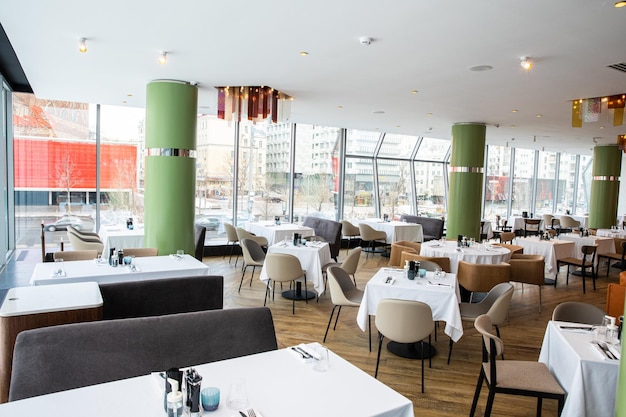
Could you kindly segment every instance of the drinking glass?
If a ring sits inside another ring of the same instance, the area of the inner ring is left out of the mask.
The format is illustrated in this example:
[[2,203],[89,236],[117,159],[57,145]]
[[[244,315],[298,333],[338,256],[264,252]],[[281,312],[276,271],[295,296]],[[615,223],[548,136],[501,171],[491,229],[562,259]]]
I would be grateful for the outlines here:
[[227,402],[228,407],[235,410],[239,410],[247,408],[248,404],[248,398],[247,396],[245,379],[241,378],[238,378],[231,383]]
[[324,372],[328,371],[329,367],[329,352],[327,347],[323,346],[319,346],[314,349],[316,354],[318,358],[313,363],[313,370],[320,372]]

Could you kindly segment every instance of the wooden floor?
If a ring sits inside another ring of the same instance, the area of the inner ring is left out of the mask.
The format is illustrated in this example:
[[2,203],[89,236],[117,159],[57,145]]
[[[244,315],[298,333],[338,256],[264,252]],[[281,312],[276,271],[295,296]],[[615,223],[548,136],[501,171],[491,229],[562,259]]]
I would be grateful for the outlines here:
[[[416,416],[461,416],[469,414],[481,361],[481,341],[471,323],[466,323],[463,336],[454,346],[450,365],[446,364],[449,339],[439,327],[437,341],[432,341],[438,352],[433,358],[431,369],[426,363],[424,395],[420,392],[421,362],[397,357],[383,349],[378,379],[413,401]],[[605,269],[601,269],[596,291],[592,289],[591,282],[587,282],[587,293],[583,295],[581,278],[570,276],[569,286],[565,282],[565,267],[561,270],[557,288],[547,285],[542,288],[542,312],[538,312],[538,286],[527,285],[516,284],[511,306],[509,322],[499,328],[505,345],[505,359],[537,361],[546,325],[554,307],[563,301],[576,300],[593,304],[605,310],[606,284],[618,281],[618,270],[613,269],[607,279]],[[273,315],[279,347],[286,347],[305,342],[322,342],[332,307],[329,294],[325,294],[318,301],[296,302],[295,316],[291,310],[292,302],[277,295],[275,301],[268,303]],[[356,323],[357,309],[344,307],[336,331],[330,330],[326,343],[330,349],[373,377],[376,361],[377,333],[374,328],[372,352],[368,350],[368,333],[360,330]],[[237,267],[221,257],[205,257],[204,262],[210,266],[211,274],[223,275],[225,279],[225,308],[263,306],[265,287],[259,279],[258,268],[250,287],[250,272],[246,273],[241,292],[237,291],[241,277],[241,257]],[[535,416],[535,400],[516,396],[496,395],[492,416]],[[367,280],[389,260],[378,255],[366,257],[362,254],[357,274],[357,286],[363,290]],[[556,403],[547,399],[543,407],[543,416],[556,416]],[[486,395],[484,386],[476,416],[484,413]],[[345,255],[345,250],[341,250],[340,261]]]

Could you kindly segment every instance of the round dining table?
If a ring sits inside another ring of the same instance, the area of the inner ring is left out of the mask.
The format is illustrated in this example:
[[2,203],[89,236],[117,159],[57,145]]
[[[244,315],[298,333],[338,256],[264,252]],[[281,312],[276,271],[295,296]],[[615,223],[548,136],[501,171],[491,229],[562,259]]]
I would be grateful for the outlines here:
[[462,261],[479,264],[497,264],[501,262],[507,262],[511,256],[511,251],[504,247],[486,244],[475,244],[470,247],[463,247],[461,248],[457,246],[457,241],[448,240],[444,241],[438,240],[434,240],[422,244],[420,252],[420,256],[437,257],[449,257],[451,272],[457,274],[458,262]]

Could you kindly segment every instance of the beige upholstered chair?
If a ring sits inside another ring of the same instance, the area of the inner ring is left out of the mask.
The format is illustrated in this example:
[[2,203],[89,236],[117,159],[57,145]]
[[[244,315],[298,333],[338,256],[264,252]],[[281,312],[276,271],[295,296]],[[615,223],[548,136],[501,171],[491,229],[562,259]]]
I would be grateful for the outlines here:
[[268,244],[268,239],[262,236],[257,236],[252,233],[251,233],[240,227],[237,227],[236,230],[237,235],[240,243],[241,245],[241,240],[245,238],[251,239],[255,241],[262,247],[267,248]]
[[[235,246],[239,243],[239,239],[236,228],[232,224],[224,222],[224,226],[227,238],[227,244],[230,248],[229,263],[231,262],[234,249]],[[235,265],[236,267],[239,256],[239,253],[237,253]]]
[[[567,265],[566,281],[567,285],[569,283],[570,265],[581,269],[582,275],[582,281],[583,293],[586,293],[585,279],[587,276],[587,270],[591,268],[591,275],[594,291],[596,288],[596,281],[595,258],[597,246],[593,245],[582,245],[581,250],[583,257],[580,259],[573,257],[562,258],[557,260],[557,273],[562,265]],[[555,275],[554,285],[556,288],[557,282],[557,278]]]
[[[327,335],[336,308],[338,308],[333,329],[335,331],[341,310],[342,306],[353,307],[359,307],[362,300],[364,291],[357,289],[352,283],[350,277],[347,272],[338,266],[330,266],[327,272],[328,279],[327,279],[333,306],[323,341],[326,342]],[[371,326],[370,328],[370,352],[371,350]]]
[[561,215],[559,221],[560,219],[560,227],[562,230],[565,229],[568,231],[572,231],[580,228],[580,222],[567,215]]
[[362,251],[362,247],[356,247],[351,251],[341,263],[331,263],[327,264],[322,267],[322,273],[327,274],[327,269],[333,266],[338,266],[345,271],[349,276],[353,278],[355,288],[357,286],[355,275],[359,262]]
[[389,263],[388,261],[388,266],[395,267],[401,267],[405,265],[401,261],[402,252],[410,252],[419,255],[421,248],[421,243],[417,242],[407,241],[398,241],[391,244],[391,249]]
[[144,257],[154,256],[158,256],[158,248],[127,248],[123,250],[125,256]]
[[558,304],[553,311],[552,320],[557,321],[573,322],[594,325],[601,325],[605,314],[603,310],[591,304],[580,302],[570,301]]
[[[432,316],[432,311],[429,305],[418,301],[391,299],[383,299],[378,304],[375,319],[375,323],[379,333],[379,341],[376,365],[375,378],[377,378],[381,352],[384,337],[399,343],[412,343],[421,342],[424,349],[424,340],[427,336],[430,342],[432,333],[434,329],[434,322]],[[424,359],[422,355],[422,392],[424,392]],[[429,356],[429,367],[433,366]]]
[[[266,304],[270,289],[276,287],[271,283],[282,282],[293,282],[295,285],[295,281],[301,278],[304,278],[304,291],[306,294],[306,273],[302,268],[299,259],[295,256],[289,254],[271,253],[266,255],[265,263],[267,274],[269,278],[267,285],[265,296],[264,307]],[[292,299],[292,314],[295,314],[295,296]],[[305,295],[305,299],[308,304],[308,299]]]
[[341,222],[342,226],[342,235],[348,239],[347,246],[347,250],[349,250],[351,246],[351,240],[359,237],[360,235],[360,231],[358,227],[354,226],[351,222],[346,220],[342,220]]
[[502,354],[504,350],[504,345],[501,339],[491,333],[492,322],[490,317],[485,314],[476,318],[474,326],[482,335],[483,352],[482,365],[475,392],[469,417],[474,417],[483,382],[486,382],[489,392],[484,416],[490,416],[494,399],[496,393],[503,393],[511,395],[517,395],[537,397],[537,415],[541,416],[542,398],[556,399],[558,403],[557,415],[560,415],[564,405],[565,397],[565,392],[550,372],[547,366],[541,362],[526,361],[496,360],[497,356]]
[[[487,314],[496,328],[497,335],[500,337],[499,326],[505,322],[507,318],[511,300],[513,295],[514,289],[513,285],[508,282],[504,282],[495,286],[487,295],[484,299],[477,303],[469,303],[463,302],[459,304],[462,321],[470,322],[474,322],[479,315]],[[450,363],[453,342],[450,338],[448,364]]]
[[401,259],[401,263],[400,265],[404,266],[406,260],[412,260],[422,262],[431,262],[436,264],[440,267],[442,271],[451,272],[450,258],[446,257],[429,257],[425,256],[417,255],[413,253],[404,251],[402,254]]
[[88,260],[92,260],[96,258],[98,254],[97,250],[74,250],[72,251],[62,251],[53,253],[53,259],[55,260],[71,261]]
[[97,233],[78,229],[70,225],[67,225],[67,231],[71,232],[75,234],[84,238],[101,240],[98,234]]
[[73,250],[81,251],[84,250],[96,250],[98,254],[102,254],[104,246],[100,239],[98,237],[81,235],[68,228],[67,235]]
[[516,237],[515,232],[501,232],[500,235],[500,242],[503,244],[507,243],[512,244],[512,243],[515,238]]
[[511,258],[508,262],[511,266],[511,272],[510,281],[522,283],[522,291],[524,291],[524,283],[536,285],[538,286],[539,294],[539,312],[541,312],[542,292],[542,287],[545,283],[545,259],[543,255],[525,254],[513,254]]
[[386,246],[386,242],[387,236],[384,231],[378,231],[374,229],[370,226],[366,224],[359,224],[359,228],[362,241],[369,242],[368,247],[370,248],[370,252],[366,250],[367,253],[366,258],[367,259],[371,250],[372,254],[375,249],[377,241],[381,245]]
[[546,230],[552,228],[552,221],[554,218],[555,217],[551,214],[543,214],[542,217],[544,230]]
[[476,264],[463,261],[458,261],[457,275],[458,283],[470,292],[488,292],[499,283],[509,282],[511,274],[511,267],[508,263],[492,264]]
[[257,267],[263,267],[266,256],[260,245],[253,239],[243,238],[240,242],[243,254],[243,270],[239,288],[238,291],[239,293],[244,279],[245,273],[247,268],[251,266],[253,268],[250,280],[250,286],[252,285],[255,269]]
[[607,264],[606,276],[608,277],[610,271],[611,265],[611,261],[619,261],[619,266],[622,270],[626,269],[625,257],[626,253],[626,239],[618,238],[614,238],[615,252],[609,253],[597,254],[598,260],[598,270],[600,267],[601,261],[606,258]]

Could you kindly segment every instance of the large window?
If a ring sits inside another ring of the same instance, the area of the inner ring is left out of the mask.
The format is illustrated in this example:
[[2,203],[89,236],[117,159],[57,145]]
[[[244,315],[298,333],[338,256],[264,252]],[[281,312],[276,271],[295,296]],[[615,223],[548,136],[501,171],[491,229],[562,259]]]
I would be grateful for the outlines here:
[[513,214],[522,214],[527,211],[529,217],[532,212],[532,196],[534,172],[534,162],[535,150],[515,149],[515,157],[512,200],[512,210]]
[[495,223],[498,215],[501,218],[506,218],[508,211],[511,161],[511,148],[500,146],[489,146],[487,150],[487,162],[485,171],[486,175],[485,181],[484,214],[484,218]]
[[535,209],[530,211],[533,212],[538,216],[542,214],[550,214],[555,213],[554,200],[554,195],[556,172],[556,166],[557,154],[554,152],[548,152],[540,151],[538,154],[538,168],[536,180],[535,197]]
[[[573,214],[572,208],[574,204],[574,191],[576,183],[577,161],[576,155],[565,153],[560,153],[559,170],[559,180],[556,199],[557,203],[556,209],[554,213],[564,214],[568,211]],[[579,183],[579,187],[583,186]]]

